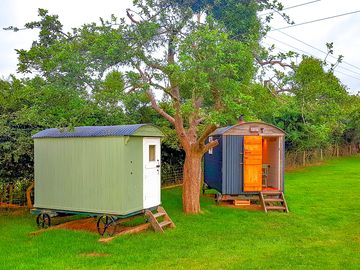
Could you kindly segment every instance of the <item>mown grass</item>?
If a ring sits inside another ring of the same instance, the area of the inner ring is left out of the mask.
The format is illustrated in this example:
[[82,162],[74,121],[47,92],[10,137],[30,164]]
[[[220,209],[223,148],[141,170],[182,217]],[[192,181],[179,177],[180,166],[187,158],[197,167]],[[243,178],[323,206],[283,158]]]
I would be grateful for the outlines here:
[[[150,231],[134,235],[122,236],[107,244],[97,242],[99,236],[91,233],[61,230],[50,230],[32,237],[29,233],[36,230],[34,217],[30,215],[20,216],[0,215],[0,267],[4,269],[360,269],[360,157],[351,157],[329,161],[323,166],[310,167],[292,172],[286,174],[286,197],[291,212],[289,214],[249,211],[216,206],[211,198],[202,197],[202,214],[193,216],[185,216],[181,210],[181,193],[179,188],[164,190],[162,194],[163,204],[178,227],[172,230],[167,230],[165,234],[157,234]],[[97,253],[108,256],[82,256],[88,253]]]

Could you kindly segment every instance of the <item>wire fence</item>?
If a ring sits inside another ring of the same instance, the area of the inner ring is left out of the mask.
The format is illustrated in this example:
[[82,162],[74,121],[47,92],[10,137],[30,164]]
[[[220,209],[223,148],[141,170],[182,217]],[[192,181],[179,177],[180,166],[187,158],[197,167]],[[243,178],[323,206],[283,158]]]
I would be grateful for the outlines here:
[[287,151],[285,155],[285,165],[286,169],[290,169],[314,164],[322,162],[327,159],[337,157],[355,155],[360,153],[360,146],[355,144],[350,144],[348,145],[333,145],[326,148],[321,148],[309,150],[297,151]]
[[168,164],[166,163],[162,165],[161,176],[161,183],[163,187],[165,186],[169,186],[174,185],[181,184],[183,179],[183,165],[181,164]]
[[[321,149],[314,149],[310,151],[288,151],[285,155],[285,165],[287,169],[295,168],[315,164],[330,158],[335,157],[346,156],[360,154],[360,145],[336,145]],[[27,199],[26,198],[26,191],[32,182],[29,180],[24,179],[12,182],[0,183],[0,207],[26,206]],[[181,184],[183,179],[183,166],[180,161],[178,164],[170,164],[164,162],[161,169],[161,181],[162,187],[164,187]]]
[[26,179],[23,179],[15,181],[12,182],[0,183],[0,208],[7,207],[25,206],[27,202],[26,197],[26,192],[27,188],[31,185],[31,181]]

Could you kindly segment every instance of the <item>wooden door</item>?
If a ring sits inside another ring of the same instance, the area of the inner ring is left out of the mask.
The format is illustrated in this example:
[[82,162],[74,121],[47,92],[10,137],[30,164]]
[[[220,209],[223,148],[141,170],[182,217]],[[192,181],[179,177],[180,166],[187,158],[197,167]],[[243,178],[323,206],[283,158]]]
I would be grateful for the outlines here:
[[262,189],[262,136],[244,136],[244,192],[257,191],[261,191]]
[[161,186],[160,165],[161,160],[160,143],[160,138],[143,138],[143,152],[144,172],[143,187],[143,208],[146,209],[157,206],[161,204],[160,197]]

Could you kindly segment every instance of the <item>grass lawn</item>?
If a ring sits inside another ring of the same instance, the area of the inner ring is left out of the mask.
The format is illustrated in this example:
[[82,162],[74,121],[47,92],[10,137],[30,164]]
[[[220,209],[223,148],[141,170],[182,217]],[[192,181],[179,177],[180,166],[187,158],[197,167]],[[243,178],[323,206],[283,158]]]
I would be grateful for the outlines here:
[[[36,230],[34,215],[19,216],[0,214],[0,269],[7,269],[226,269],[360,269],[360,157],[351,157],[328,161],[324,166],[311,167],[286,174],[285,191],[290,213],[267,213],[228,208],[216,206],[212,198],[202,197],[202,214],[193,216],[185,216],[181,210],[181,193],[179,188],[164,190],[162,194],[163,205],[176,224],[176,229],[168,230],[163,234],[157,234],[150,231],[134,235],[123,236],[105,244],[97,242],[99,237],[95,234],[84,232],[60,230],[50,230],[32,237],[29,233]],[[102,253],[108,256],[83,256],[84,253]]]

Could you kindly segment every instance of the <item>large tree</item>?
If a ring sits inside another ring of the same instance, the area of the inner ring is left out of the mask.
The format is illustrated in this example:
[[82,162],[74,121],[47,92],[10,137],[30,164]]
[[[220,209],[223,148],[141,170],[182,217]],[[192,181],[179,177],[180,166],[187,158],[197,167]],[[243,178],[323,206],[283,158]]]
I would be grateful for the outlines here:
[[[136,95],[140,99],[147,98],[152,107],[173,126],[185,155],[183,182],[183,208],[186,213],[198,213],[200,209],[201,160],[205,152],[217,145],[217,140],[206,144],[206,139],[219,125],[231,123],[241,114],[253,115],[251,83],[255,75],[254,60],[260,58],[258,42],[263,29],[256,12],[271,5],[266,1],[233,1],[230,6],[224,1],[190,1],[136,0],[133,10],[127,10],[127,19],[119,19],[114,16],[108,21],[101,20],[101,24],[88,24],[65,34],[57,16],[49,16],[46,10],[39,10],[40,21],[26,24],[26,28],[40,28],[39,39],[34,42],[30,50],[19,50],[19,70],[23,72],[36,72],[45,77],[49,83],[54,83],[73,88],[91,100],[95,99],[105,91],[103,80],[106,75],[111,85],[115,85],[119,95],[126,96]],[[124,102],[116,103],[116,95],[111,95],[108,104],[122,108]],[[235,19],[239,26],[233,23]]]

